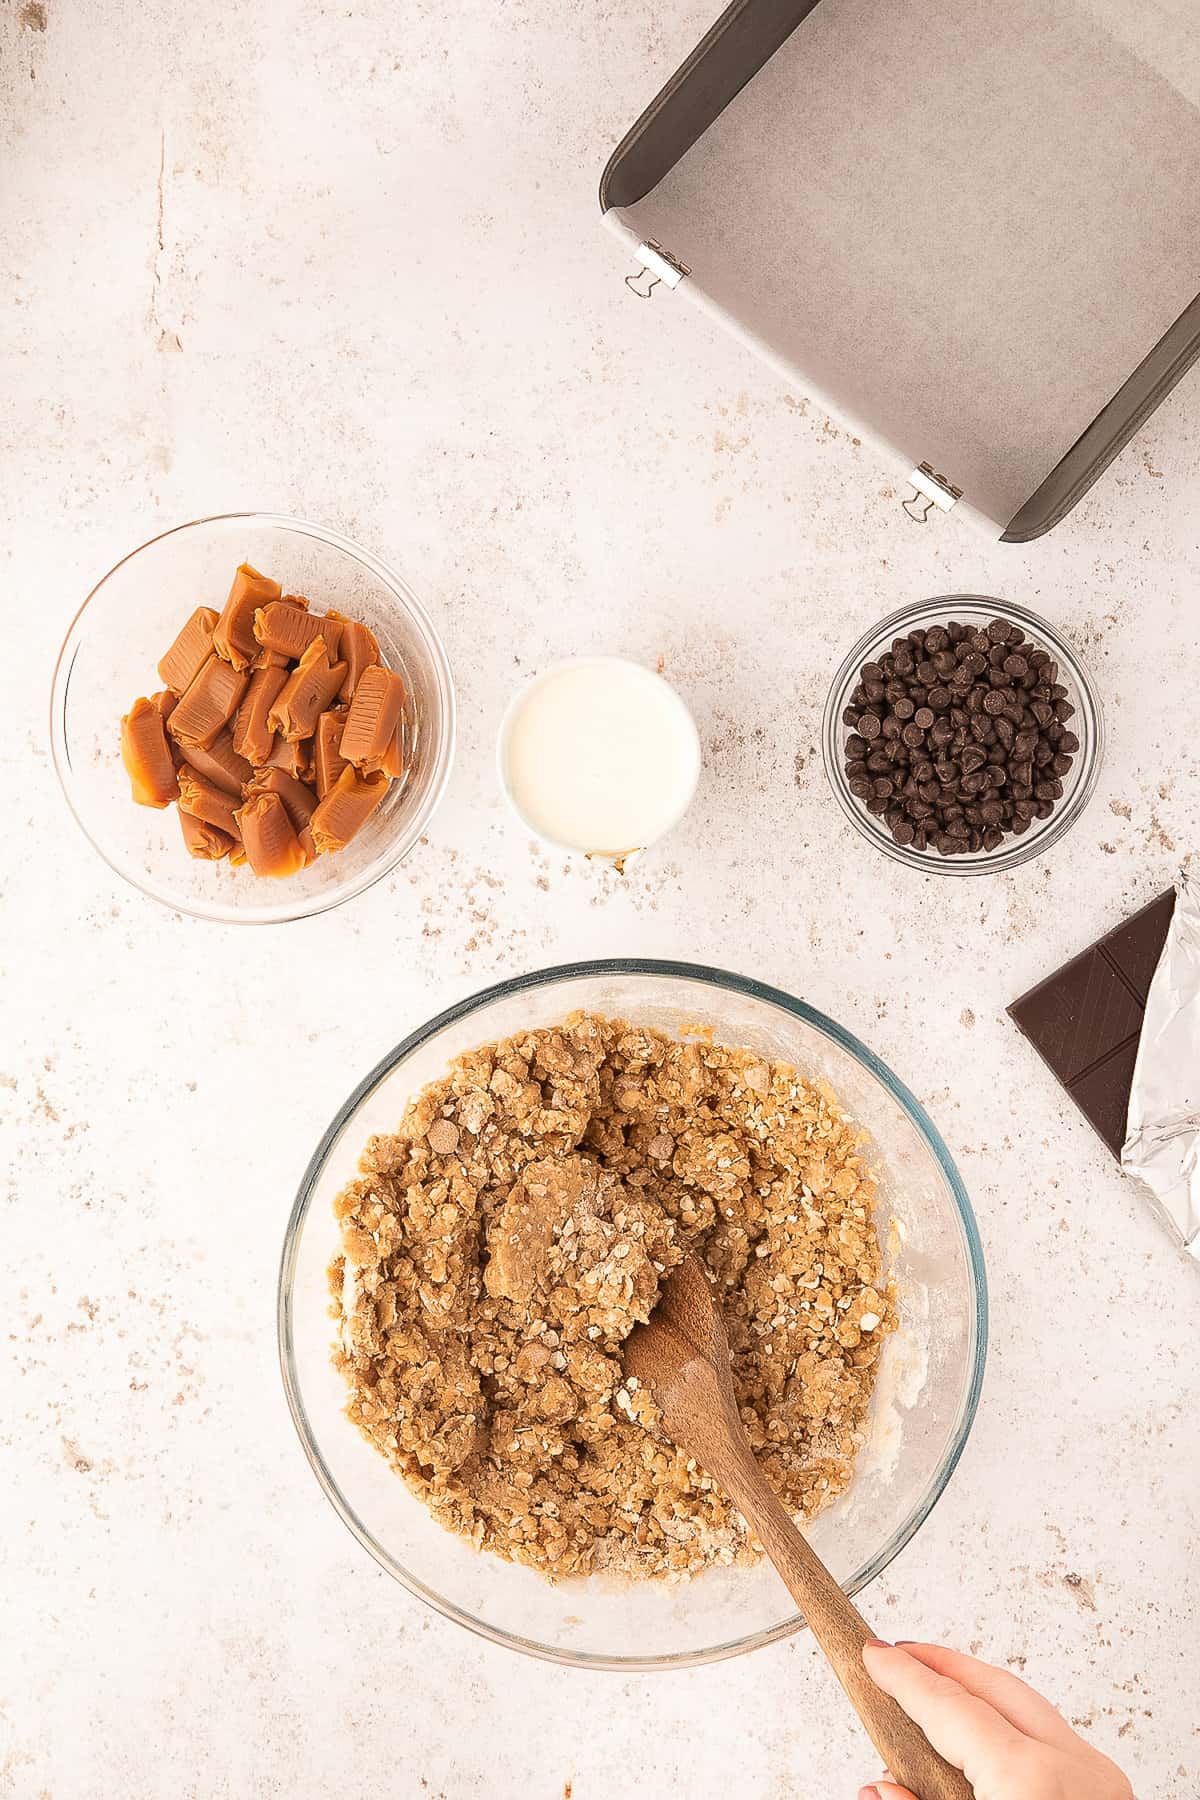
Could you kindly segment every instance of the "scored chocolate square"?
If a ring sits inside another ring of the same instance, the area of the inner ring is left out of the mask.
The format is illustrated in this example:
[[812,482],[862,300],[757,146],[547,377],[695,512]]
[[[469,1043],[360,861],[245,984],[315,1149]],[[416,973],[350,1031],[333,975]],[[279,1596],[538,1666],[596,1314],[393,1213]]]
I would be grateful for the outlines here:
[[1173,890],[1163,894],[1013,1003],[1008,1013],[1118,1159],[1124,1140],[1129,1095],[1148,990],[1167,935],[1175,898]]

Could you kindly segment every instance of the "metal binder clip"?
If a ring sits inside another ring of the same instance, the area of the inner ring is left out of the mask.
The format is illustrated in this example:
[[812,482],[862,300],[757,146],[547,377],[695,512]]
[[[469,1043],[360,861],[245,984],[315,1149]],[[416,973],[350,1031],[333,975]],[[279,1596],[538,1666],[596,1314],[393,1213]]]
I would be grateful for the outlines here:
[[962,490],[953,485],[946,477],[935,472],[929,463],[923,462],[908,476],[915,492],[901,504],[905,513],[916,523],[925,524],[934,508],[948,513],[962,496]]
[[[648,240],[638,245],[636,255],[641,266],[638,271],[625,277],[625,284],[638,298],[651,299],[656,286],[663,284],[673,290],[692,271],[653,240]],[[645,287],[637,285],[648,277]]]
[[[651,299],[654,290],[660,283],[660,278],[651,274],[648,268],[643,267],[636,272],[628,275],[624,278],[625,284],[638,298]],[[639,286],[639,282],[643,281],[648,275],[649,279],[644,288]]]
[[[933,500],[914,488],[913,494],[903,502],[902,508],[910,518],[920,525],[927,522],[929,514],[934,505]],[[920,511],[916,510],[920,506]]]

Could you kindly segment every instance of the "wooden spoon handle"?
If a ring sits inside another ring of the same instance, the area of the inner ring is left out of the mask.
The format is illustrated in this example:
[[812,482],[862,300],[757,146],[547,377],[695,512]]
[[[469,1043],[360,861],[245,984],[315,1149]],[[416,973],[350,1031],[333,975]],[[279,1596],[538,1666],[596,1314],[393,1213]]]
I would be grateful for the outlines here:
[[789,1517],[748,1450],[746,1463],[739,1457],[735,1467],[725,1467],[719,1477],[776,1566],[843,1687],[893,1780],[910,1789],[922,1800],[972,1800],[973,1790],[963,1774],[939,1755],[909,1716],[870,1679],[862,1660],[862,1647],[874,1637],[860,1614]]

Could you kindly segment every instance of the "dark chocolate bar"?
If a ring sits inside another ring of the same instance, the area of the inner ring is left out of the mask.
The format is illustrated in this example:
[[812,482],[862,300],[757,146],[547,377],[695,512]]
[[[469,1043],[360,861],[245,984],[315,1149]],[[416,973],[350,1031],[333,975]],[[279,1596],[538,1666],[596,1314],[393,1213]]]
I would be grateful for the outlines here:
[[1160,896],[1012,1004],[1007,1012],[1118,1159],[1125,1137],[1128,1100],[1149,987],[1163,947],[1174,908],[1174,890]]

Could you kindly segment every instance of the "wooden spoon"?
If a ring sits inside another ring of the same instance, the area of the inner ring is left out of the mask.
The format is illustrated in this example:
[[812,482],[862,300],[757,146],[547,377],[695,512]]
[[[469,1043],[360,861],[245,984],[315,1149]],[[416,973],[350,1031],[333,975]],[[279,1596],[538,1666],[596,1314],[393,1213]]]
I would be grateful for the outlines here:
[[748,1440],[734,1398],[727,1335],[705,1269],[690,1255],[668,1278],[648,1322],[636,1326],[623,1345],[624,1369],[646,1388],[661,1409],[666,1430],[678,1446],[696,1459],[729,1495],[779,1571],[893,1778],[925,1800],[972,1800],[972,1790],[964,1775],[941,1757],[897,1703],[875,1686],[862,1663],[862,1647],[874,1637],[862,1617],[795,1525],[761,1471]]

